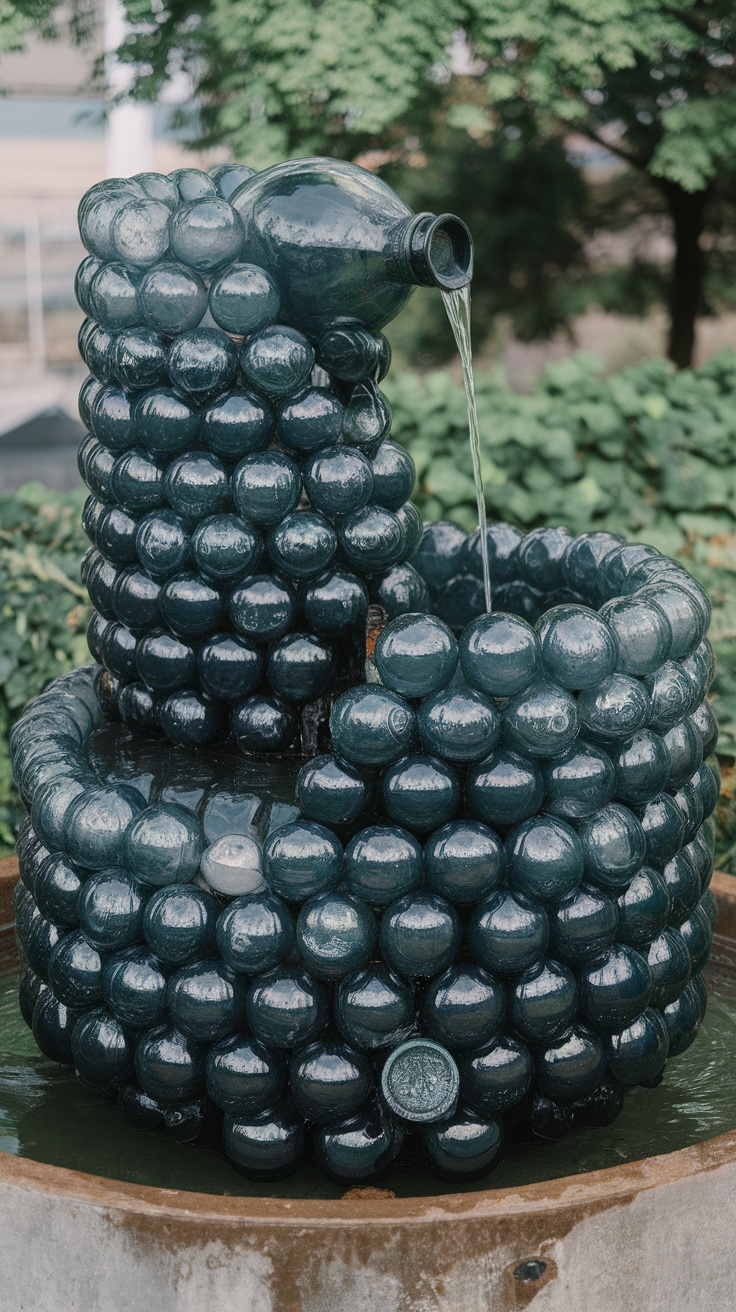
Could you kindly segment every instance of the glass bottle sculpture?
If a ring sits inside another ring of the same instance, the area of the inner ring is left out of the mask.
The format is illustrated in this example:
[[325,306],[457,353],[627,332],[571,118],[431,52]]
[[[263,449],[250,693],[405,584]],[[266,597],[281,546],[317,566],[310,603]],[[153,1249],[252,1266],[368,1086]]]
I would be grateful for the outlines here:
[[94,664],[60,678],[26,710],[11,734],[12,769],[29,816],[19,834],[15,908],[24,1010],[40,1047],[135,1124],[189,1139],[217,1137],[234,1168],[263,1183],[292,1172],[309,1153],[327,1175],[346,1185],[374,1180],[389,1168],[419,1161],[445,1180],[466,1181],[488,1173],[509,1138],[557,1138],[573,1125],[609,1124],[631,1085],[654,1086],[701,1025],[714,917],[712,893],[717,727],[706,696],[713,674],[708,597],[680,564],[607,534],[493,525],[485,535],[495,603],[486,614],[481,539],[447,523],[422,525],[411,503],[413,462],[390,438],[390,411],[378,387],[391,355],[380,331],[419,283],[454,291],[469,280],[473,253],[465,225],[451,216],[414,215],[381,181],[347,163],[306,159],[257,173],[234,166],[103,182],[80,203],[80,230],[89,253],[77,273],[81,352],[91,372],[80,393],[80,468],[90,490],[83,521],[92,543],[82,571],[95,611],[88,637]]

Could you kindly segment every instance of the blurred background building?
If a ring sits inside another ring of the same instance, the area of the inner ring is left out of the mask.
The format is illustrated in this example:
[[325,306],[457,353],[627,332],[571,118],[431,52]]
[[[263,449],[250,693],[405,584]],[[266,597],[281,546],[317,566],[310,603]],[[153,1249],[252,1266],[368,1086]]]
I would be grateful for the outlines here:
[[[85,370],[77,351],[77,333],[83,317],[73,294],[74,272],[85,253],[79,240],[76,216],[78,201],[88,187],[105,176],[125,176],[151,168],[165,173],[184,165],[208,167],[221,156],[187,151],[169,122],[178,97],[185,98],[189,88],[173,85],[166,102],[155,106],[124,104],[105,115],[105,100],[92,92],[94,61],[121,41],[123,28],[116,0],[108,0],[89,43],[81,49],[73,43],[61,20],[59,37],[52,42],[31,34],[23,51],[0,56],[1,82],[6,94],[0,98],[0,423],[0,492],[10,490],[35,477],[61,490],[79,486],[75,451],[81,433],[76,397]],[[108,62],[108,81],[119,86],[123,70]]]

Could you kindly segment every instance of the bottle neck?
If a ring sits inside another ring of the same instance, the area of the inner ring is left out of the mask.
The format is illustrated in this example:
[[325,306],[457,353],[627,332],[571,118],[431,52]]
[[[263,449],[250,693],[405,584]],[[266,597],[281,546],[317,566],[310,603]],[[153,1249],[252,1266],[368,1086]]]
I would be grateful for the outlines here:
[[421,213],[412,216],[401,225],[398,234],[399,275],[402,281],[421,286],[434,286],[446,291],[460,289],[471,281],[473,268],[473,246],[470,232],[460,219],[450,214],[434,215],[430,213]]

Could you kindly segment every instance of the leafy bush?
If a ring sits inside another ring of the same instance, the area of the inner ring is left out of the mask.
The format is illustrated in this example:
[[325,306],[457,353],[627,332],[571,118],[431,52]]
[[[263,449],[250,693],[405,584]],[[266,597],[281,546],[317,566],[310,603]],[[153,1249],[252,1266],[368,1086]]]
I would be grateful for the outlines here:
[[[715,604],[711,637],[720,661],[714,699],[721,726],[721,752],[736,755],[736,353],[725,352],[698,370],[676,373],[666,361],[651,361],[603,379],[597,359],[583,354],[551,364],[537,390],[531,394],[512,393],[498,373],[480,374],[476,379],[486,503],[490,517],[530,528],[538,525],[564,523],[573,533],[604,529],[678,556],[707,587]],[[477,520],[463,388],[448,372],[402,374],[384,384],[394,411],[393,436],[410,450],[417,466],[416,503],[427,519],[449,518],[472,530]]]
[[[601,366],[594,356],[581,355],[551,364],[534,394],[512,393],[498,373],[479,374],[476,381],[488,513],[526,527],[563,520],[574,533],[604,526],[623,535],[644,538],[667,551],[682,550],[690,536],[736,529],[736,355],[728,351],[699,370],[675,373],[665,361],[650,361],[608,378],[599,377]],[[384,383],[394,411],[393,435],[411,450],[418,471],[417,503],[428,518],[450,516],[468,529],[477,522],[463,389],[446,371],[421,376],[405,373]]]
[[[24,485],[17,493],[0,495],[0,741],[6,742],[11,725],[27,701],[39,693],[46,683],[68,668],[89,660],[85,634],[88,617],[87,597],[80,578],[80,561],[87,543],[80,525],[81,495],[60,495],[36,483]],[[6,750],[0,751],[0,843],[12,844],[20,807],[12,782]]]

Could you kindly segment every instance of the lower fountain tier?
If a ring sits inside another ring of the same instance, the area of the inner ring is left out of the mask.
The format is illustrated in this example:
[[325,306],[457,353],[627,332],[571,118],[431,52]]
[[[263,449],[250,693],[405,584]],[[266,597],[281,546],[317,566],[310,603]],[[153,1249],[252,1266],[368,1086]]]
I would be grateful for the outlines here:
[[[21,1008],[44,1054],[74,1066],[84,1083],[139,1127],[161,1127],[183,1140],[217,1137],[235,1168],[260,1181],[289,1173],[310,1153],[327,1176],[345,1183],[371,1182],[393,1165],[420,1160],[445,1179],[478,1179],[494,1165],[509,1137],[557,1138],[574,1124],[608,1124],[620,1112],[626,1087],[660,1081],[666,1059],[689,1048],[704,1017],[705,991],[701,973],[710,952],[716,904],[710,891],[716,777],[705,763],[662,804],[659,828],[615,802],[582,821],[561,821],[541,810],[527,822],[568,838],[574,863],[586,859],[571,889],[559,891],[574,870],[552,849],[517,848],[520,826],[499,829],[460,817],[425,838],[364,815],[355,842],[379,831],[413,849],[416,861],[393,866],[396,880],[411,875],[409,892],[355,892],[356,848],[348,833],[296,816],[298,760],[259,762],[235,755],[138,740],[102,716],[90,666],[58,681],[25,713],[11,746],[17,776],[32,818],[21,831],[15,913],[22,963]],[[436,840],[470,831],[484,846],[482,891],[469,895],[458,854],[441,866],[443,893],[436,892]],[[624,825],[641,860],[622,872],[618,821]],[[531,874],[541,882],[537,900],[523,890]]]

